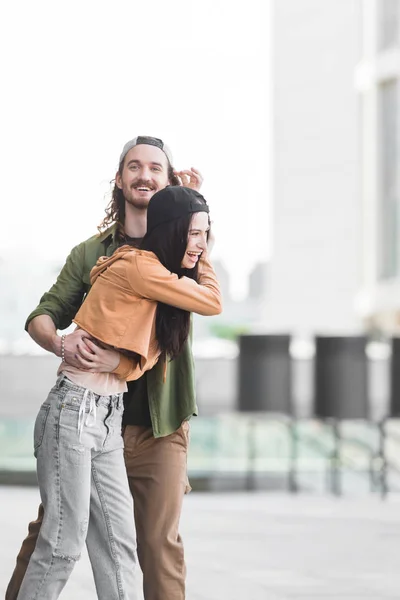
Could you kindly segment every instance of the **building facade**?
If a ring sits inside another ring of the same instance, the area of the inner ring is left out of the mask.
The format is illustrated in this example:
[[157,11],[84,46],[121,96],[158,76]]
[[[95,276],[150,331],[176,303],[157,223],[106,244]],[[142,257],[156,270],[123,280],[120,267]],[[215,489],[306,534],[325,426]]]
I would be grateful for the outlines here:
[[362,283],[357,298],[358,312],[371,329],[391,333],[400,331],[400,0],[363,0],[360,18],[360,60],[355,71],[355,86],[358,93],[361,128],[360,132],[363,232],[363,272]]
[[359,59],[358,21],[359,17],[359,0],[337,0],[330,2],[315,0],[277,0],[272,3],[271,28],[272,50],[272,80],[273,92],[271,122],[272,133],[271,154],[273,160],[271,197],[273,205],[273,249],[269,275],[268,299],[265,307],[264,322],[266,331],[286,331],[294,334],[331,333],[352,333],[362,328],[362,319],[355,306],[355,298],[362,280],[362,227],[359,176],[359,142],[358,99],[354,85],[354,72]]

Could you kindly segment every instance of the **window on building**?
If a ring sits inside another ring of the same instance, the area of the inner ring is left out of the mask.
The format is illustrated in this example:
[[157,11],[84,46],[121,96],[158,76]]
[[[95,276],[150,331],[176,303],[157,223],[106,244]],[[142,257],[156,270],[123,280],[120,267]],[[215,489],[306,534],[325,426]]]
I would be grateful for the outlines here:
[[384,278],[400,276],[400,208],[399,185],[400,157],[399,147],[400,129],[399,113],[400,97],[400,80],[395,79],[383,83],[379,88],[379,158],[380,162],[379,177],[380,217],[380,233],[379,237],[380,255],[380,275]]
[[379,27],[378,36],[380,49],[388,49],[400,44],[400,0],[379,0],[378,4],[379,18]]

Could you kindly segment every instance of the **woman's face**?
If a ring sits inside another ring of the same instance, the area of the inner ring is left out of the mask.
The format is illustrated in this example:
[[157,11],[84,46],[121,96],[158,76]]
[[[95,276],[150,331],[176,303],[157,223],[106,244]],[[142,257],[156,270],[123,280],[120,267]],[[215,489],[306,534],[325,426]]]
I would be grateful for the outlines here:
[[181,264],[182,268],[191,269],[195,267],[202,253],[207,248],[207,240],[209,229],[209,222],[208,213],[204,212],[198,212],[193,215],[190,225],[188,235],[188,242],[184,256]]

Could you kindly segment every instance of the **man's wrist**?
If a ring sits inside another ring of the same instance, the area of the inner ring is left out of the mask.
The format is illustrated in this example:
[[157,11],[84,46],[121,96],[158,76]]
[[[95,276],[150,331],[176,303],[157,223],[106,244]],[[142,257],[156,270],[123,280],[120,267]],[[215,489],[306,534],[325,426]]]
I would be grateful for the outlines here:
[[57,356],[61,358],[62,354],[62,343],[61,337],[56,334],[52,339],[52,352]]

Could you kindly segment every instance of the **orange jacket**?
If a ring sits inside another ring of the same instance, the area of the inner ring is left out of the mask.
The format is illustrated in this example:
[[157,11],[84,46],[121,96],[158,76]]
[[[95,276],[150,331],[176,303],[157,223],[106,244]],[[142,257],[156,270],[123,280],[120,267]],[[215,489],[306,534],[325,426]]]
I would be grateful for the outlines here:
[[139,355],[139,361],[133,361],[122,354],[120,364],[114,372],[121,378],[128,380],[136,379],[155,365],[160,354],[155,333],[155,322],[157,302],[162,302],[188,311],[210,316],[219,314],[222,309],[220,288],[213,268],[204,253],[200,260],[198,283],[187,277],[179,277],[166,269],[159,261],[154,253],[122,245],[111,257],[101,257],[91,272],[92,287],[74,320],[76,324],[98,340],[116,348],[129,350]]

